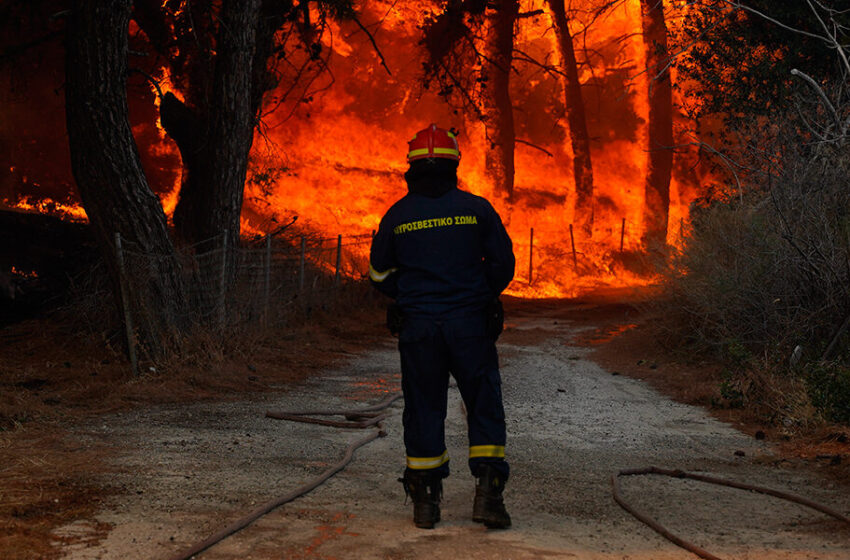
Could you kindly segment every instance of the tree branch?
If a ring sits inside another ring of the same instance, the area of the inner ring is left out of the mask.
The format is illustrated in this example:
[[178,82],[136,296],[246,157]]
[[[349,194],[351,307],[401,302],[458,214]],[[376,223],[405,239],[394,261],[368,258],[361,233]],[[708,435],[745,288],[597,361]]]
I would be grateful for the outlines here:
[[372,34],[362,23],[356,16],[352,14],[352,18],[361,30],[366,34],[370,41],[375,51],[379,57],[382,65],[386,70],[389,75],[392,76],[392,73],[387,65],[386,61],[377,44]]
[[552,153],[538,145],[532,143],[528,141],[520,139],[515,139],[515,143],[522,144],[532,147],[543,152],[550,157],[555,157]]
[[801,78],[807,82],[818,94],[834,119],[837,129],[838,134],[844,137],[846,130],[845,132],[843,124],[834,106],[823,90],[815,80],[806,74],[796,69],[792,69],[790,73],[795,76]]
[[159,100],[161,100],[163,96],[162,90],[158,81],[149,74],[137,68],[132,67],[128,68],[128,73],[137,73],[143,76],[149,82],[153,85],[157,92]]

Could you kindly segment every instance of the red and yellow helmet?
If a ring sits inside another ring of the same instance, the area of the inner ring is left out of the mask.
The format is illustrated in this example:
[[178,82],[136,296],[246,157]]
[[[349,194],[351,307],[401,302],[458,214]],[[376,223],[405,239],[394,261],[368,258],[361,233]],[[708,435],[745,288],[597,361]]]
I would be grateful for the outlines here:
[[456,161],[460,161],[460,154],[457,138],[457,133],[450,130],[438,128],[436,124],[431,124],[426,128],[416,133],[413,139],[409,141],[408,162],[420,159],[429,158],[444,158],[451,159]]

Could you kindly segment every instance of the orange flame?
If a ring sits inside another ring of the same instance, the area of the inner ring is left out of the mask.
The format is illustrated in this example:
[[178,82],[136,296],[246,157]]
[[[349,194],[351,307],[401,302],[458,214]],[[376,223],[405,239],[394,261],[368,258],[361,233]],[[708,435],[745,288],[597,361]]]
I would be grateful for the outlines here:
[[[489,198],[501,215],[513,239],[518,268],[508,293],[528,297],[569,297],[598,285],[627,286],[648,284],[654,278],[628,262],[641,248],[644,184],[648,163],[647,134],[649,75],[641,71],[645,66],[639,0],[627,0],[595,20],[589,13],[598,2],[574,1],[571,28],[581,64],[579,68],[592,140],[595,209],[592,235],[575,226],[572,155],[560,77],[517,59],[511,73],[514,114],[517,125],[515,196],[509,201],[496,194],[485,165],[485,127],[471,115],[458,114],[442,98],[420,86],[423,55],[417,47],[426,11],[389,0],[367,2],[359,18],[373,35],[393,75],[387,75],[369,39],[354,24],[332,24],[322,40],[331,71],[312,82],[302,100],[288,99],[270,114],[265,114],[251,153],[241,222],[244,234],[259,235],[275,230],[274,223],[288,223],[294,214],[300,225],[324,237],[369,235],[389,206],[407,192],[404,181],[406,143],[412,134],[431,122],[461,128],[460,188]],[[516,48],[546,64],[558,63],[557,46],[546,1],[522,0],[521,12],[543,12],[518,21]],[[689,203],[699,194],[701,176],[680,171],[693,166],[677,164],[671,184],[667,243],[678,247],[687,228]],[[86,219],[82,208],[52,201],[27,199],[7,204],[24,210],[63,214],[74,219]],[[181,178],[179,169],[167,176],[174,182],[159,188],[166,215],[171,216],[177,203]],[[157,120],[158,140],[140,148],[150,154],[176,154],[177,149]],[[181,96],[166,67],[156,77],[162,90]],[[677,138],[693,131],[693,125],[677,114],[675,121]],[[282,78],[280,91],[269,92],[267,110],[279,103],[288,82]],[[368,254],[368,243],[347,244],[346,250],[361,258]],[[674,104],[688,103],[686,86],[674,89]],[[682,10],[687,3],[677,2],[673,9]],[[671,28],[680,20],[668,18]]]
[[[422,14],[379,1],[361,18],[365,21],[379,21],[384,54],[395,75],[386,77],[364,37],[343,26],[336,28],[334,40],[325,45],[335,50],[330,61],[338,83],[328,93],[295,111],[295,118],[286,120],[276,113],[267,117],[268,133],[257,136],[252,159],[254,177],[263,176],[264,182],[249,181],[246,190],[247,219],[242,224],[254,230],[265,228],[261,219],[293,214],[323,234],[355,235],[375,230],[384,211],[407,191],[402,176],[406,168],[404,150],[411,133],[434,121],[444,126],[461,125],[460,120],[436,95],[416,90],[420,60],[410,60],[410,50],[401,46],[415,44]],[[619,112],[635,114],[632,128],[608,120],[593,107],[594,97],[588,96],[588,112],[608,137],[596,139],[592,149],[596,203],[595,222],[591,238],[575,227],[572,232],[574,188],[569,140],[542,139],[540,149],[519,142],[516,146],[515,196],[512,203],[497,196],[483,163],[487,145],[481,122],[467,122],[461,141],[462,160],[459,171],[462,188],[489,198],[502,216],[513,239],[518,262],[517,276],[507,293],[530,297],[564,297],[601,284],[621,286],[644,285],[653,277],[630,271],[619,256],[640,249],[644,180],[647,168],[646,135],[648,77],[638,69],[645,67],[639,1],[630,0],[585,31],[588,50],[604,53],[581,67],[581,83],[588,84],[619,78],[623,83],[618,107]],[[556,79],[517,62],[513,79],[527,99],[514,113],[524,121],[519,137],[544,127],[566,129],[566,119],[546,114],[551,106],[528,104],[539,97],[534,87],[564,95]],[[521,21],[517,46],[525,52],[555,53],[557,48],[548,13]],[[688,206],[697,189],[686,177],[673,176],[667,242],[677,246],[688,215]],[[549,8],[545,3],[526,2],[522,9]],[[535,243],[530,254],[532,227]],[[576,20],[576,34],[583,24]],[[533,265],[529,283],[529,260]]]

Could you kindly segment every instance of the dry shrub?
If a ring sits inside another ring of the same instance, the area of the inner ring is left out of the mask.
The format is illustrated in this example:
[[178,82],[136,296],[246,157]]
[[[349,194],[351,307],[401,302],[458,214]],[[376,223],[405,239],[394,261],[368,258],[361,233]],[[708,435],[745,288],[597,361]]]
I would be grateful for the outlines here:
[[[780,415],[807,423],[816,417],[812,403],[827,417],[850,419],[832,405],[837,399],[820,393],[850,394],[850,378],[836,374],[834,368],[850,362],[846,335],[841,329],[850,311],[850,191],[847,187],[850,158],[841,144],[807,144],[787,131],[776,131],[770,142],[760,135],[759,150],[750,154],[770,154],[769,161],[750,161],[750,168],[763,170],[749,175],[745,192],[693,207],[691,228],[683,249],[672,257],[665,274],[662,330],[682,345],[723,357],[729,364],[729,389],[736,389],[749,406],[764,406],[775,411],[765,416],[776,421]],[[813,375],[812,363],[831,372],[827,375]]]

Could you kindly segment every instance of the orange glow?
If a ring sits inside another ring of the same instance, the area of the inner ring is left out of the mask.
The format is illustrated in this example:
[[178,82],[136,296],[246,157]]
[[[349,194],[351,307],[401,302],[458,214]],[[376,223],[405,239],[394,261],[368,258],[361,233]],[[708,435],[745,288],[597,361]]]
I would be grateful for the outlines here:
[[[517,58],[511,70],[511,92],[516,130],[514,195],[509,201],[496,193],[484,163],[488,142],[482,122],[449,106],[442,98],[421,86],[421,69],[425,56],[418,44],[427,11],[444,3],[435,1],[409,5],[388,0],[361,3],[359,18],[371,31],[393,75],[386,73],[369,39],[356,25],[331,23],[321,42],[330,72],[316,76],[305,88],[288,91],[301,51],[276,69],[280,78],[279,90],[267,92],[260,130],[255,134],[245,189],[241,227],[244,236],[264,235],[297,215],[299,227],[322,238],[369,236],[388,207],[407,192],[403,177],[407,142],[414,132],[432,123],[461,129],[460,187],[491,200],[512,236],[517,262],[516,278],[506,293],[527,297],[569,297],[599,286],[640,286],[655,281],[638,262],[643,231],[644,184],[648,166],[647,133],[649,76],[646,72],[639,0],[626,0],[596,19],[592,14],[600,3],[589,0],[572,1],[571,26],[588,120],[594,180],[594,226],[590,234],[574,224],[581,222],[574,214],[573,158],[560,76]],[[549,66],[559,64],[558,48],[547,1],[521,0],[520,12],[541,14],[518,20],[515,50]],[[670,191],[668,243],[679,248],[689,223],[688,207],[702,189],[694,151],[677,153]],[[10,204],[19,209],[62,214],[74,219],[86,219],[82,208],[63,205],[47,199],[37,202],[28,199]],[[178,201],[181,175],[177,168],[158,189],[167,216],[171,217]],[[157,120],[159,141],[140,148],[151,155],[177,154],[177,148]],[[680,115],[673,116],[677,143],[696,135],[693,124]],[[184,98],[165,66],[154,76],[163,91]],[[368,242],[345,244],[349,260],[367,261]],[[676,107],[699,102],[688,97],[687,84],[678,84],[673,93]],[[688,3],[670,3],[680,16]],[[672,30],[683,18],[667,17]],[[533,227],[533,253],[529,250]],[[300,40],[290,33],[288,41]]]
[[88,219],[84,209],[79,205],[60,203],[49,198],[35,199],[31,197],[24,197],[16,201],[11,201],[7,199],[3,199],[3,205],[9,208],[29,212],[46,214],[58,216],[72,221],[87,222]]
[[[647,167],[646,134],[648,77],[638,69],[645,67],[639,1],[629,0],[592,25],[584,38],[590,50],[606,54],[579,68],[582,84],[591,84],[600,77],[625,75],[620,110],[634,112],[634,130],[622,130],[620,124],[595,115],[607,138],[595,138],[592,147],[596,204],[594,229],[590,237],[576,226],[570,239],[575,194],[572,173],[572,152],[569,139],[532,142],[554,156],[520,142],[516,146],[515,196],[511,202],[496,195],[484,164],[485,130],[480,122],[454,115],[440,98],[415,86],[422,60],[411,56],[411,50],[378,40],[394,76],[387,77],[362,34],[341,26],[324,45],[335,50],[330,63],[337,74],[334,87],[305,107],[295,107],[292,119],[285,110],[266,116],[266,137],[256,135],[252,169],[275,179],[263,189],[248,181],[243,225],[254,230],[263,228],[260,217],[298,215],[299,222],[328,236],[364,234],[376,229],[384,211],[407,191],[403,179],[406,144],[412,133],[431,122],[461,128],[460,187],[488,198],[500,213],[513,239],[518,272],[507,293],[527,297],[569,297],[599,285],[624,286],[646,285],[654,279],[630,271],[620,264],[620,247],[625,253],[640,250],[644,181]],[[390,2],[377,2],[360,17],[365,21],[381,21],[381,36],[403,44],[414,44],[422,13],[401,8]],[[546,2],[521,2],[521,12],[541,8],[548,13],[520,21],[517,47],[525,53],[557,53],[557,47]],[[678,246],[688,214],[688,205],[699,188],[684,177],[673,177],[667,242]],[[515,118],[531,121],[518,127],[517,138],[528,137],[523,128],[567,126],[565,118],[553,119],[548,106],[521,105],[514,98]],[[536,68],[514,62],[516,90],[532,88],[552,78],[541,74]],[[530,230],[534,228],[532,283],[528,274]],[[591,94],[586,99],[588,113],[595,111]],[[574,34],[583,29],[583,22],[576,20]],[[564,96],[559,82],[554,94]],[[367,254],[368,245],[358,249]]]
[[26,271],[19,269],[12,265],[11,271],[11,275],[22,279],[35,279],[39,277],[36,271]]

